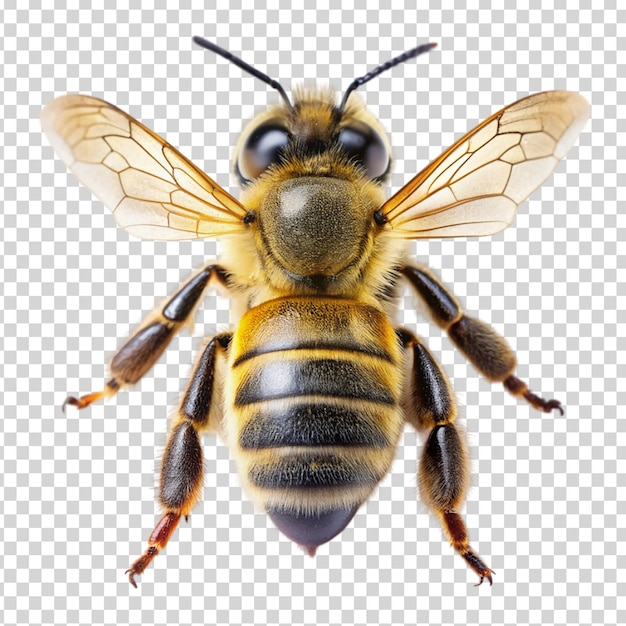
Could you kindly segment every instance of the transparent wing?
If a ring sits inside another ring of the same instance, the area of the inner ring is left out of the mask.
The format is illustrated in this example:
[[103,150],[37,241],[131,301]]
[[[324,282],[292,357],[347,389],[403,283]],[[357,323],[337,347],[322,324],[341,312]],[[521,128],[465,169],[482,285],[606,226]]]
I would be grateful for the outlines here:
[[406,239],[420,238],[489,235],[507,228],[514,218],[517,207],[550,176],[558,163],[575,141],[589,116],[589,106],[583,97],[572,92],[555,91],[536,94],[523,99],[498,112],[462,138],[394,195],[380,209],[387,218],[393,234]]
[[162,240],[191,239],[240,232],[246,211],[240,203],[160,137],[116,107],[94,97],[79,95],[69,95],[55,99],[43,110],[41,118],[42,128],[56,152],[83,184],[89,188],[113,213],[119,226],[138,238]]

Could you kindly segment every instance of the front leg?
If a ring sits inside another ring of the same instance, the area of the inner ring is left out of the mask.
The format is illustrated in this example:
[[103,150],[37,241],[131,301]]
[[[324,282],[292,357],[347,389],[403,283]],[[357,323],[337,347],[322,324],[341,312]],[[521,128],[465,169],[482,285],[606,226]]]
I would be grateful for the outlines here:
[[479,320],[465,315],[456,299],[428,269],[421,267],[405,266],[401,271],[429,308],[435,323],[446,332],[461,351],[483,376],[492,382],[501,382],[512,395],[526,399],[533,407],[547,413],[557,408],[563,415],[561,403],[554,399],[546,400],[530,391],[526,383],[513,375],[517,363],[515,354],[504,339],[489,325]]
[[183,515],[187,517],[198,500],[202,486],[203,458],[199,435],[209,429],[212,404],[215,394],[215,375],[217,359],[224,357],[232,336],[229,332],[212,339],[201,354],[182,400],[168,437],[162,461],[159,491],[159,501],[164,513],[150,536],[147,549],[142,556],[137,559],[126,572],[129,576],[129,582],[136,587],[135,576],[141,574],[160,551],[164,549]]
[[112,396],[122,387],[136,384],[156,362],[174,337],[185,324],[190,324],[196,307],[210,280],[215,277],[223,286],[228,286],[229,276],[225,270],[217,265],[209,265],[191,278],[170,298],[150,315],[118,351],[112,359],[110,366],[111,377],[102,390],[88,394],[78,398],[69,396],[63,404],[63,410],[67,404],[83,409],[99,399]]

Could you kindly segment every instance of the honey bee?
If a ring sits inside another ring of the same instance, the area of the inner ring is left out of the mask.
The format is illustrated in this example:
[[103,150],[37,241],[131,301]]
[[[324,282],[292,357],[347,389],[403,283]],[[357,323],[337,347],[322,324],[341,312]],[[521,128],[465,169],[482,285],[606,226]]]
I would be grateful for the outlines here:
[[80,409],[138,382],[155,363],[178,331],[192,322],[196,307],[209,285],[224,287],[241,313],[236,329],[213,336],[202,350],[169,430],[162,462],[158,498],[163,514],[150,536],[147,549],[127,570],[131,585],[169,541],[181,518],[189,515],[200,496],[203,479],[202,434],[217,431],[236,460],[241,481],[253,502],[267,513],[279,530],[310,553],[342,532],[388,471],[406,421],[425,437],[418,475],[421,499],[439,519],[451,544],[480,579],[492,582],[493,572],[470,546],[467,529],[459,512],[469,484],[469,457],[464,436],[456,424],[457,404],[449,380],[422,340],[394,322],[400,291],[407,283],[425,303],[433,319],[482,375],[544,412],[563,411],[560,402],[535,395],[515,374],[516,356],[506,342],[492,327],[465,314],[457,299],[430,270],[407,260],[407,241],[421,238],[483,236],[501,231],[513,221],[517,208],[549,175],[575,141],[590,113],[582,96],[561,90],[531,95],[499,111],[453,145],[387,200],[383,191],[391,169],[391,145],[381,125],[353,91],[387,69],[430,50],[434,44],[421,45],[393,59],[351,83],[338,106],[330,89],[312,88],[295,90],[292,102],[280,84],[216,45],[197,37],[195,42],[227,59],[279,91],[282,103],[257,116],[244,131],[234,154],[234,171],[243,188],[238,201],[166,142],[115,106],[90,96],[68,94],[53,101],[42,112],[42,126],[56,152],[81,181],[112,210],[118,225],[135,237],[164,240],[223,237],[224,254],[220,261],[207,264],[149,316],[111,359],[110,378],[102,390],[64,401]]

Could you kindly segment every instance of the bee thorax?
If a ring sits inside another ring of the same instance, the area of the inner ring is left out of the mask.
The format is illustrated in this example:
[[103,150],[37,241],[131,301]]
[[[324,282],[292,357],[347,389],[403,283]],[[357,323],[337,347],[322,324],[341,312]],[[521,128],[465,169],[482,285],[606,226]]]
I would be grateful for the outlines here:
[[371,225],[371,211],[364,207],[352,182],[336,178],[302,177],[285,181],[268,194],[261,210],[261,228],[271,254],[286,271],[297,276],[331,276],[336,275],[358,258]]

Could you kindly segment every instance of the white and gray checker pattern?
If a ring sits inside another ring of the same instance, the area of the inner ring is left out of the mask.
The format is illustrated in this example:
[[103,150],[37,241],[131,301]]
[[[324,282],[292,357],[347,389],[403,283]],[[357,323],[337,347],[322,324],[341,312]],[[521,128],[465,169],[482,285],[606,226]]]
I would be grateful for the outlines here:
[[[269,624],[294,625],[511,624],[626,624],[626,422],[621,414],[626,404],[626,286],[626,223],[624,201],[626,118],[625,11],[612,2],[485,2],[420,2],[421,9],[379,9],[364,1],[318,2],[315,9],[294,9],[289,2],[232,2],[218,10],[184,0],[177,9],[135,0],[112,9],[75,2],[34,3],[5,0],[0,11],[0,143],[1,165],[0,370],[0,623],[5,624]],[[188,275],[220,251],[214,242],[142,243],[117,229],[109,212],[68,173],[40,133],[40,109],[55,96],[72,92],[94,94],[120,106],[162,135],[228,189],[230,154],[243,122],[279,95],[232,65],[192,45],[196,33],[212,39],[282,82],[288,91],[301,80],[330,82],[340,93],[355,76],[420,42],[437,41],[438,50],[384,74],[360,92],[391,134],[396,159],[392,185],[396,189],[462,134],[499,108],[531,92],[559,88],[581,92],[592,104],[592,119],[556,174],[522,206],[512,227],[493,238],[423,242],[415,246],[416,256],[439,272],[472,313],[493,324],[517,349],[520,376],[535,390],[564,401],[565,416],[540,414],[479,377],[441,333],[416,316],[414,300],[408,291],[400,314],[405,325],[424,336],[444,365],[458,393],[474,459],[474,481],[464,512],[474,546],[496,573],[493,586],[472,587],[476,579],[443,538],[437,522],[417,500],[415,472],[421,442],[407,429],[391,473],[345,532],[309,559],[242,496],[233,463],[222,443],[206,438],[206,488],[202,502],[133,590],[122,572],[142,550],[157,518],[152,489],[168,421],[202,338],[228,326],[228,302],[211,293],[200,308],[193,336],[185,331],[138,387],[80,413],[59,409],[66,395],[101,389],[106,362],[136,323]]]

